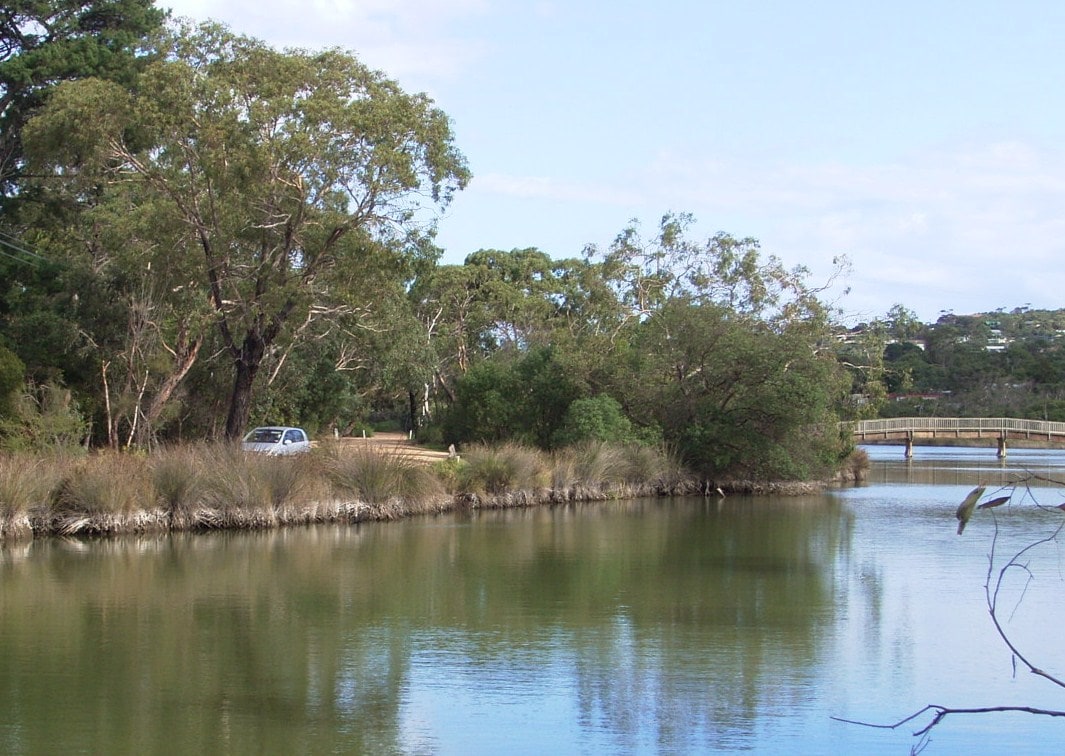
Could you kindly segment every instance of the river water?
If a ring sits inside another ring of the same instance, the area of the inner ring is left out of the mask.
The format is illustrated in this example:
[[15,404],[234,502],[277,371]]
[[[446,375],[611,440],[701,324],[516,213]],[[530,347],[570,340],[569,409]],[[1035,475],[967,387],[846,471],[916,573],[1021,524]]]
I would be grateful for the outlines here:
[[[907,753],[924,718],[894,731],[841,723],[835,717],[890,724],[932,703],[956,707],[1020,705],[1065,709],[1065,691],[1018,668],[989,620],[983,592],[995,526],[997,557],[1003,557],[1053,530],[1065,514],[1033,507],[1065,500],[1056,486],[1040,481],[1023,506],[978,512],[962,536],[956,535],[955,507],[979,481],[991,492],[1025,474],[1065,479],[1065,454],[1015,450],[1001,463],[990,449],[919,449],[908,463],[899,447],[877,447],[869,484],[807,497],[646,500],[470,514],[355,526],[94,541],[47,540],[2,547],[0,561],[0,753],[304,753],[430,754],[655,753]],[[1022,651],[1051,673],[1065,676],[1065,556],[1052,542],[1033,551],[1002,589],[999,616]],[[1026,714],[953,715],[933,730],[927,753],[1059,753],[1065,746],[1065,721]]]

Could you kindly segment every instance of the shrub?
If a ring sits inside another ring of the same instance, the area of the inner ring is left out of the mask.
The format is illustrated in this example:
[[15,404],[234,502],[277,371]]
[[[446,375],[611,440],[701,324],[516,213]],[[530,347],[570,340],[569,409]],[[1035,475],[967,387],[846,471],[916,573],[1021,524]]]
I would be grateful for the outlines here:
[[15,404],[15,400],[18,389],[22,386],[25,371],[25,367],[21,360],[11,351],[0,344],[0,419],[12,414]]
[[441,482],[447,492],[451,494],[459,492],[460,488],[460,480],[463,474],[463,469],[467,463],[459,457],[451,457],[453,458],[439,460],[431,465],[431,469]]
[[841,473],[842,477],[846,480],[851,480],[858,482],[865,480],[868,474],[871,465],[869,455],[865,449],[859,448],[854,448],[843,462]]
[[26,450],[64,450],[77,449],[88,428],[69,390],[52,382],[39,386],[28,385],[23,393],[16,392],[11,398],[12,404],[7,416],[0,416],[0,447],[15,451]]
[[632,423],[625,415],[620,404],[612,397],[605,394],[594,397],[577,399],[570,403],[562,420],[561,426],[554,435],[553,440],[556,446],[568,446],[591,441],[622,443],[633,439]]

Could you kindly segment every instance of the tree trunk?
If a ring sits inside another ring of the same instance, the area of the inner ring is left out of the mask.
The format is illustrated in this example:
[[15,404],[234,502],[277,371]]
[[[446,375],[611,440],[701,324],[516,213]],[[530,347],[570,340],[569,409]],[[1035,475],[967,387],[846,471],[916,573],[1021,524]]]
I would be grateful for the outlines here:
[[244,339],[239,356],[235,359],[235,377],[227,416],[225,437],[229,440],[239,440],[244,434],[250,413],[253,384],[265,352],[265,341],[257,332],[249,332]]
[[173,393],[195,363],[204,340],[201,337],[189,341],[183,331],[179,339],[174,355],[174,369],[163,381],[150,402],[144,416],[144,422],[139,428],[135,443],[140,447],[145,447],[152,441],[156,423]]

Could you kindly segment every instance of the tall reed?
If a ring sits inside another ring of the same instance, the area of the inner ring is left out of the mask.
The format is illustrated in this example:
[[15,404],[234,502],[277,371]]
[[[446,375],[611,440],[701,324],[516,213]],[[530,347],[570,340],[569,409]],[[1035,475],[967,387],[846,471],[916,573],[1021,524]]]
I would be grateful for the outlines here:
[[150,471],[158,502],[173,524],[187,526],[191,521],[192,514],[202,492],[204,471],[213,455],[212,447],[202,445],[167,448],[159,449],[150,461]]
[[411,513],[425,511],[438,502],[444,493],[443,483],[430,468],[411,457],[398,452],[381,451],[368,448],[357,448],[343,451],[326,458],[325,469],[335,493],[339,496],[352,498],[375,507],[375,515],[387,517],[397,516],[403,512]]
[[50,514],[53,529],[62,534],[72,534],[81,532],[100,533],[129,529],[138,530],[148,526],[154,491],[143,460],[133,455],[112,453],[101,453],[84,458],[70,466],[51,495]]
[[463,457],[466,464],[459,470],[458,483],[460,490],[469,493],[501,494],[511,491],[535,491],[546,487],[548,479],[544,456],[537,450],[514,443],[506,443],[499,446],[474,445],[464,450]]
[[638,495],[671,491],[687,477],[677,458],[664,447],[632,443],[621,444],[597,441],[590,441],[557,451],[552,458],[552,485],[557,495],[562,495],[566,498],[598,498],[603,496]]
[[264,463],[278,462],[282,460],[244,453],[236,444],[213,444],[214,460],[205,468],[202,482],[201,505],[196,514],[197,524],[206,527],[263,527],[276,524],[275,496],[262,473]]
[[49,466],[43,459],[20,454],[0,456],[0,539],[27,536],[32,532],[31,515],[34,511],[44,508],[58,477],[56,466]]

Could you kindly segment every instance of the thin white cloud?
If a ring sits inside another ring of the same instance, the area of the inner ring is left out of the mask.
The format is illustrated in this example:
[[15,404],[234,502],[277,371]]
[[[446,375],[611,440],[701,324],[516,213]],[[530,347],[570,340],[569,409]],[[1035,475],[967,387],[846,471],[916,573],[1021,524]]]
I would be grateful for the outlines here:
[[483,176],[475,176],[470,191],[480,192],[508,197],[529,199],[533,198],[559,202],[576,202],[624,206],[630,206],[639,202],[641,198],[638,193],[623,187],[585,183],[570,182],[541,176],[511,176],[495,173],[490,173]]
[[461,27],[463,20],[489,12],[487,0],[313,0],[296,7],[288,3],[248,0],[169,0],[163,4],[172,8],[175,15],[201,20],[209,18],[223,22],[239,33],[264,39],[277,46],[315,49],[338,47],[354,50],[364,62],[387,73],[390,77],[402,79],[408,77],[447,78],[456,76],[478,60],[486,48],[483,44],[463,37]]
[[[963,310],[987,307],[988,292],[1002,297],[997,307],[1017,299],[1058,307],[1065,284],[1065,268],[1056,264],[1065,254],[1065,155],[1019,142],[998,142],[914,154],[891,164],[861,166],[840,164],[786,164],[763,166],[718,160],[701,162],[661,155],[649,170],[646,191],[652,206],[690,210],[705,224],[760,238],[766,251],[826,273],[833,257],[847,253],[855,270],[850,282],[859,300],[883,301],[886,289],[897,293],[892,299],[919,309],[923,316],[942,308]],[[727,228],[733,222],[750,222],[758,227]]]

